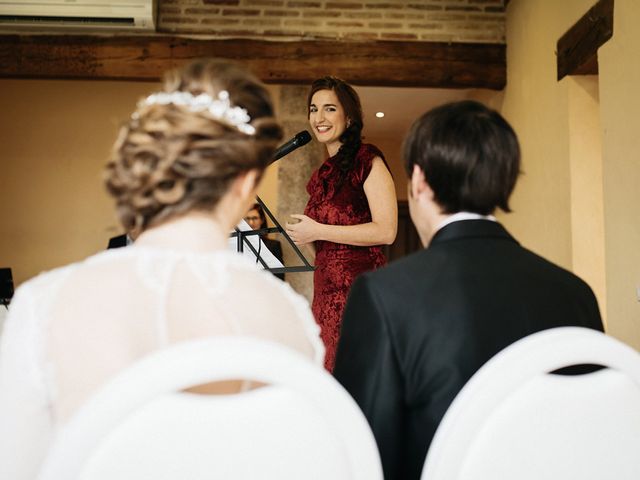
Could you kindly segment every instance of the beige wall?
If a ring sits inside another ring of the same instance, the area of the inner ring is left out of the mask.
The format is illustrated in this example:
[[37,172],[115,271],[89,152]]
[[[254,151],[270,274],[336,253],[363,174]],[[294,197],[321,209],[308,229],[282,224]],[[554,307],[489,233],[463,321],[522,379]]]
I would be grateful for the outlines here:
[[[139,97],[158,88],[152,83],[69,81],[0,80],[0,143],[2,150],[0,161],[0,266],[13,268],[14,281],[18,284],[42,271],[78,260],[105,248],[110,237],[121,233],[121,228],[115,217],[112,204],[102,185],[101,173],[120,123],[129,116]],[[277,165],[273,165],[268,171],[259,194],[270,205],[277,205]]]
[[570,185],[572,248],[572,270],[588,282],[596,294],[603,317],[606,322],[606,287],[605,266],[602,155],[602,130],[600,120],[599,95],[599,85],[598,76],[574,76],[566,79],[568,98]]
[[3,108],[0,120],[0,142],[3,146],[0,166],[0,263],[13,268],[14,280],[19,283],[46,269],[80,259],[105,247],[108,238],[121,231],[101,182],[101,170],[107,158],[120,121],[129,115],[138,96],[154,88],[152,84],[133,83],[58,81],[2,80],[0,84],[0,104]]
[[640,65],[635,61],[639,47],[640,33],[635,27],[640,20],[640,4],[634,0],[616,0],[615,6],[614,37],[599,51],[599,79],[565,77],[560,83],[556,79],[556,42],[595,2],[591,0],[566,0],[562,2],[533,0],[513,0],[507,10],[507,82],[502,111],[519,134],[523,153],[523,174],[514,194],[512,214],[500,217],[524,245],[567,268],[576,271],[588,281],[596,292],[609,332],[640,349],[640,305],[636,297],[636,287],[640,282],[640,218],[635,209],[640,203],[640,163],[637,158],[640,147],[636,116],[640,102],[637,86],[640,82]]
[[614,37],[599,51],[600,85],[600,106],[603,135],[602,140],[606,272],[607,284],[607,307],[610,333],[640,348],[640,292],[636,292],[640,284],[640,134],[638,118],[640,110],[640,64],[637,59],[640,48],[640,3],[636,0],[615,0]]
[[[567,268],[571,268],[571,230],[568,149],[568,125],[565,88],[556,82],[554,49],[556,40],[584,11],[582,7],[574,8],[576,13],[572,15],[565,13],[570,11],[569,2],[514,0],[507,9],[507,83],[503,105],[503,113],[513,126],[519,136],[523,156],[522,175],[515,190],[511,206],[514,212],[501,218],[512,232],[517,237],[528,247]],[[561,9],[560,3],[567,5],[561,16],[554,11]],[[589,0],[580,3],[588,4]]]

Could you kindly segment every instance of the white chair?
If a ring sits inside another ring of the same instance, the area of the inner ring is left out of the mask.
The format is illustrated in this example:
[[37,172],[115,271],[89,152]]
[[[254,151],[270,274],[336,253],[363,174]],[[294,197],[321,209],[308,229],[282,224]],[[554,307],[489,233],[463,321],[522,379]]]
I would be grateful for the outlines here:
[[[375,440],[363,415],[354,401],[332,376],[297,352],[278,344],[250,338],[222,337],[177,344],[149,355],[120,374],[80,409],[56,438],[41,471],[40,480],[117,480],[284,479],[382,479],[382,472]],[[211,382],[246,378],[268,386],[230,395],[205,395],[182,392],[186,388]]]
[[[428,453],[421,479],[428,480],[492,479],[545,480],[640,479],[640,354],[628,346],[602,333],[580,327],[562,327],[539,332],[512,344],[489,361],[471,378],[452,403],[437,430]],[[579,364],[596,364],[610,367],[592,373],[573,376],[547,374],[559,368]]]

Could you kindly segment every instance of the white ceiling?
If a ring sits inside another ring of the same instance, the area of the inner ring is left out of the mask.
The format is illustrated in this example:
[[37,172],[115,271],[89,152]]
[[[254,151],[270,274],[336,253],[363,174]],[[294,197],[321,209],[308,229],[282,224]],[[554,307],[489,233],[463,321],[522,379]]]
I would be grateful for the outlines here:
[[[380,87],[361,87],[356,87],[362,103],[365,128],[363,132],[368,142],[376,143],[376,139],[383,139],[388,140],[395,137],[400,143],[414,121],[427,111],[437,106],[448,102],[472,98],[482,101],[479,97],[487,95],[487,91],[482,91],[475,89],[456,89],[402,88]],[[385,115],[382,119],[374,116],[377,111],[383,111]],[[489,92],[489,96],[495,95],[500,92]]]

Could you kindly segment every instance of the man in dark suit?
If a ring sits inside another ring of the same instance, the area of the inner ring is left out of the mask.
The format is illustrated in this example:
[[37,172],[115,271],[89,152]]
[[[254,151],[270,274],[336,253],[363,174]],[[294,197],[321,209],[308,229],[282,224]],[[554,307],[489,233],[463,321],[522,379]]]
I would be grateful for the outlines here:
[[576,276],[522,247],[491,215],[497,207],[509,212],[508,201],[520,170],[520,154],[517,138],[509,124],[496,112],[476,102],[466,101],[441,106],[425,114],[413,125],[404,145],[405,168],[409,176],[409,205],[411,217],[426,248],[377,271],[361,275],[353,285],[345,310],[334,375],[357,401],[371,425],[380,451],[386,479],[418,479],[434,432],[453,399],[470,377],[491,357],[516,340],[538,331],[554,327],[574,325],[603,330],[596,300],[589,286]]

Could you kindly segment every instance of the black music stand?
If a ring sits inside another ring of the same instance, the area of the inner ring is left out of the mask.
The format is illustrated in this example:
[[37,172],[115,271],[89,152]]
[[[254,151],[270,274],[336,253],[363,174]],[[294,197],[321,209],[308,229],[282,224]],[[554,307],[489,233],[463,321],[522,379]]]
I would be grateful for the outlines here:
[[[246,245],[263,267],[265,269],[275,274],[307,272],[315,270],[315,267],[311,265],[303,254],[276,219],[262,200],[256,196],[256,200],[260,205],[267,216],[272,221],[275,226],[253,230],[243,231],[236,227],[234,232],[229,236],[237,238],[237,251],[241,254],[244,250],[244,246]],[[304,265],[276,267],[269,267],[253,244],[246,237],[256,235],[262,235],[269,233],[281,233]]]

